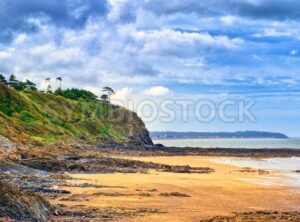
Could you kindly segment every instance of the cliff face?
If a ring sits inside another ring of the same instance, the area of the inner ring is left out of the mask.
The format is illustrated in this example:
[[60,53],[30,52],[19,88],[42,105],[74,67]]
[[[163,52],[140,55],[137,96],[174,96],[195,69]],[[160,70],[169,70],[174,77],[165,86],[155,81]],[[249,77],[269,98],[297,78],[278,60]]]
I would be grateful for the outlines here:
[[37,92],[18,92],[0,83],[0,134],[16,142],[39,144],[59,143],[70,144],[74,143],[111,144],[126,144],[137,145],[152,144],[149,133],[141,119],[134,113],[124,108],[99,101],[71,100],[63,97]]

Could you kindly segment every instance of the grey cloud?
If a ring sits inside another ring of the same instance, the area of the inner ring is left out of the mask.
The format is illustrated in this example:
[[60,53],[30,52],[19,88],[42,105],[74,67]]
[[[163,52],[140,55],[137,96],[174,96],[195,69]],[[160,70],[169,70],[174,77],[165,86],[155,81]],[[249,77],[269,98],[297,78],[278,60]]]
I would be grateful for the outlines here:
[[191,0],[182,1],[182,0],[163,1],[157,0],[150,0],[145,3],[145,8],[156,13],[160,15],[166,14],[181,13],[195,13],[201,16],[232,15],[261,18],[270,19],[276,19],[280,20],[289,19],[300,19],[300,14],[299,10],[300,6],[300,2],[297,0],[284,0],[286,1],[278,0],[211,0],[207,1]]
[[[161,72],[152,65],[150,64],[146,61],[141,61],[132,57],[129,57],[123,56],[119,58],[121,59],[119,60],[112,60],[106,62],[108,63],[104,65],[103,69],[108,71],[110,73],[123,76],[129,76],[133,77],[140,76],[145,76],[152,77],[156,76]],[[113,64],[115,65],[110,65]]]
[[90,16],[97,15],[105,15],[108,11],[108,5],[106,0],[53,0],[49,1],[35,0],[19,1],[21,0],[0,0],[0,28],[1,32],[0,37],[0,41],[5,42],[9,42],[12,38],[14,33],[23,32],[30,33],[38,30],[38,26],[35,24],[29,21],[29,19],[37,19],[46,21],[57,26],[72,28],[78,28],[84,25]]
[[130,66],[129,71],[132,75],[137,75],[150,76],[154,76],[158,74],[160,72],[153,67],[147,64],[143,63],[136,63],[138,64],[134,64],[131,68]]
[[129,1],[120,2],[117,7],[118,7],[118,11],[113,17],[115,18],[112,18],[113,20],[121,23],[130,23],[135,21],[138,7],[137,2],[133,0]]

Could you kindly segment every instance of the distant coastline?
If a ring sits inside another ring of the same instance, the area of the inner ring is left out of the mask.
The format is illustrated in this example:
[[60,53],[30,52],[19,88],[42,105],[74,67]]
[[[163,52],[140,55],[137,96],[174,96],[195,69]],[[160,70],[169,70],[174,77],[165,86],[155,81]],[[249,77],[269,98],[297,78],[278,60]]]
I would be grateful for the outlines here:
[[229,138],[247,138],[252,139],[267,138],[286,139],[290,138],[288,136],[282,133],[274,132],[252,131],[247,131],[225,132],[186,132],[164,131],[152,131],[154,132],[150,132],[150,137],[153,139],[201,139],[218,138],[222,139]]

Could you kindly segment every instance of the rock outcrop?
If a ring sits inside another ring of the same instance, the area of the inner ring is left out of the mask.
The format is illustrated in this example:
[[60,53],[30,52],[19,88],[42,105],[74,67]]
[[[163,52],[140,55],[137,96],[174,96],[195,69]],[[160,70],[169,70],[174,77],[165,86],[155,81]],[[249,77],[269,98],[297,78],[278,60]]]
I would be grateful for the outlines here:
[[149,135],[149,131],[147,130],[143,121],[139,118],[137,114],[129,111],[128,112],[132,118],[129,118],[129,119],[127,124],[131,124],[131,131],[128,135],[127,138],[129,142],[130,145],[153,145],[152,139],[151,139]]
[[53,209],[49,203],[49,202],[40,196],[30,191],[21,191],[14,187],[5,183],[0,182],[0,218],[9,218],[18,221],[42,222],[48,221]]
[[223,221],[230,222],[241,222],[243,221],[248,222],[252,221],[259,222],[264,222],[268,221],[277,222],[299,222],[300,220],[300,213],[298,212],[282,212],[274,211],[276,212],[268,211],[259,211],[255,212],[236,213],[235,212],[233,216],[218,216],[210,219],[204,220],[199,221],[202,222],[219,222]]
[[14,160],[18,160],[19,159],[19,155],[17,153],[17,145],[13,142],[7,138],[0,135],[0,161],[4,159]]

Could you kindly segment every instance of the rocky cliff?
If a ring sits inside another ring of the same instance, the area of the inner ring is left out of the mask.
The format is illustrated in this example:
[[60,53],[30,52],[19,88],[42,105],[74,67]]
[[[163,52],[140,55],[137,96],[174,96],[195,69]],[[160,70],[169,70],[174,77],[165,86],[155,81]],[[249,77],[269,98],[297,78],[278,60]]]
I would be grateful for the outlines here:
[[[28,144],[28,143],[37,145],[44,144],[66,144],[79,143],[102,144],[118,144],[139,145],[152,144],[149,134],[142,120],[134,113],[124,108],[100,101],[75,100],[67,99],[63,97],[45,93],[28,91],[18,92],[0,83],[0,134],[13,141]],[[0,152],[7,148],[8,141],[1,137],[0,140]],[[10,149],[15,149],[11,145]]]

